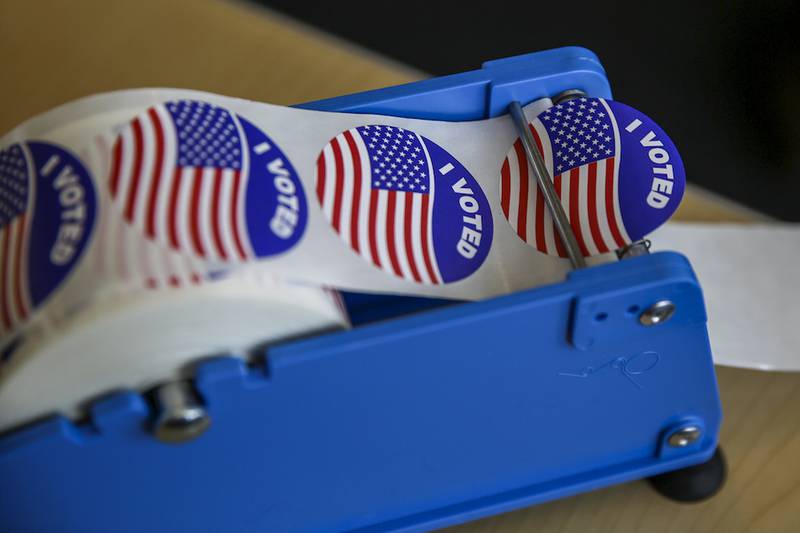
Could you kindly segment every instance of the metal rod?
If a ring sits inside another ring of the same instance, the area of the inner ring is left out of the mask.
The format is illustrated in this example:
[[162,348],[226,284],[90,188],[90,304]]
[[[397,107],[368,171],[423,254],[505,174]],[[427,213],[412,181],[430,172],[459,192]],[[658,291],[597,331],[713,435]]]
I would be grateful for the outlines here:
[[587,267],[586,263],[560,199],[555,190],[552,179],[548,172],[542,156],[537,147],[521,105],[518,101],[512,101],[509,106],[510,113],[522,142],[523,147],[547,206],[553,218],[554,223],[572,265],[576,269]]

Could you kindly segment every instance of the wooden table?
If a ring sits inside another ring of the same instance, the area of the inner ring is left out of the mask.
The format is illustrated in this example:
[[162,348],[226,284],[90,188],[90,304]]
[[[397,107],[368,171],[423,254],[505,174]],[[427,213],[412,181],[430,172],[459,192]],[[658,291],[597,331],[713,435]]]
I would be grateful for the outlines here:
[[[184,87],[281,104],[290,104],[401,83],[420,78],[421,74],[247,4],[196,0],[143,0],[128,2],[97,0],[70,2],[0,0],[0,48],[3,52],[3,79],[0,85],[0,131],[5,132],[23,120],[56,105],[95,92],[142,86]],[[655,494],[645,483],[631,483],[483,520],[452,529],[465,532],[636,532],[800,532],[800,375],[717,368],[725,416],[721,439],[729,462],[729,480],[723,491],[709,502],[688,506],[672,503]],[[752,214],[690,190],[678,213],[682,220],[747,220]]]

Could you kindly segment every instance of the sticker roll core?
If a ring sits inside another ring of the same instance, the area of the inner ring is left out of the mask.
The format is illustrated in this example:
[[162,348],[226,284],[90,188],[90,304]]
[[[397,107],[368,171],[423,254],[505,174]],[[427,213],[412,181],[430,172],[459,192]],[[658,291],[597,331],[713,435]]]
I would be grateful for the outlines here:
[[0,375],[0,430],[54,412],[59,412],[71,417],[78,416],[86,402],[110,391],[143,390],[170,380],[189,377],[196,361],[219,355],[234,355],[249,361],[258,360],[269,343],[315,332],[324,332],[347,327],[347,318],[335,292],[313,287],[294,286],[255,272],[248,272],[190,289],[172,289],[141,291],[122,298],[104,298],[73,316],[65,316],[30,341],[23,343]]

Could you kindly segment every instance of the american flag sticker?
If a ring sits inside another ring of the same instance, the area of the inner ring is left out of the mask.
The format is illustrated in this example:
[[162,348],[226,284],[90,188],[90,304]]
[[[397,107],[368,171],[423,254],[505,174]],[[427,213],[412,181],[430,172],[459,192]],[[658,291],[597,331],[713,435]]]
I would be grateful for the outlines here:
[[64,281],[77,264],[85,249],[94,226],[96,204],[95,193],[90,176],[80,160],[64,148],[51,143],[29,141],[12,145],[0,150],[0,339],[4,345],[14,338],[13,334],[31,315]]
[[300,240],[306,226],[307,206],[301,183],[293,166],[275,142],[249,121],[220,107],[206,102],[183,100],[153,106],[119,130],[113,146],[108,184],[113,199],[124,219],[152,240],[195,257],[218,263],[237,263],[286,252]]
[[492,239],[492,219],[487,200],[475,179],[452,155],[430,140],[403,128],[381,125],[367,125],[348,130],[336,136],[324,147],[317,160],[316,196],[328,221],[346,244],[363,258],[391,275],[413,282],[432,285],[453,282],[466,278],[479,268],[488,254]]
[[[96,275],[114,283],[122,290],[127,290],[132,286],[148,289],[177,289],[201,284],[206,278],[204,265],[202,260],[160,245],[155,241],[142,238],[141,233],[123,219],[116,209],[100,209],[98,213],[95,232],[95,243],[91,266]],[[112,157],[111,150],[117,136],[111,132],[102,132],[85,145],[78,154],[95,176],[108,177]],[[99,187],[101,205],[109,205],[111,201],[108,188],[105,183]]]
[[[649,118],[629,106],[599,98],[580,98],[563,102],[542,112],[529,126],[551,176],[584,257],[610,252],[640,239],[668,220],[679,204],[685,187],[685,176],[682,162],[675,146],[660,127]],[[518,237],[542,253],[562,257],[566,254],[522,147],[521,141],[517,138],[503,161],[500,174],[501,210]]]

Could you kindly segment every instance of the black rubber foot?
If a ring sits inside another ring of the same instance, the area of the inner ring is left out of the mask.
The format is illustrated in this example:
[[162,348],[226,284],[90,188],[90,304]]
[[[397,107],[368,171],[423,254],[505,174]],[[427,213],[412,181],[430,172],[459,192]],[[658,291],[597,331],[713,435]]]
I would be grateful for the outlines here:
[[648,479],[653,488],[662,495],[672,500],[685,503],[693,503],[705,500],[716,494],[725,483],[727,470],[725,459],[719,446],[710,460],[704,463],[690,467],[658,475]]

